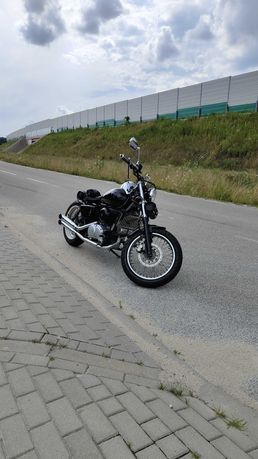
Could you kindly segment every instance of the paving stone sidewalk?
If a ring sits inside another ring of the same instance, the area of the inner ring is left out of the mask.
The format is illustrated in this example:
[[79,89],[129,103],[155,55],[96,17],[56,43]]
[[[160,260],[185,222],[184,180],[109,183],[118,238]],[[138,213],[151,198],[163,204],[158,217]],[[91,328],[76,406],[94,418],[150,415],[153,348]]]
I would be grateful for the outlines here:
[[191,458],[214,459],[226,458],[235,459],[249,458],[258,459],[258,445],[243,432],[228,426],[214,411],[201,401],[191,396],[178,397],[166,390],[161,390],[159,379],[161,368],[119,329],[102,315],[97,309],[42,261],[31,253],[0,224],[0,458],[15,458],[32,459],[36,458],[57,459],[75,458],[86,459],[129,459],[135,457],[139,459]]

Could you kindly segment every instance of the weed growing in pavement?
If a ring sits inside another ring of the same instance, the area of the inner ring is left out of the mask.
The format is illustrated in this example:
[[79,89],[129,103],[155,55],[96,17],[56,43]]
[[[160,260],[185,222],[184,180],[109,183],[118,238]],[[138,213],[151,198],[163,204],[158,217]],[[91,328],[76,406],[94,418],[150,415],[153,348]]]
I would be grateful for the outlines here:
[[175,355],[181,355],[183,354],[179,351],[175,349],[173,351]]
[[213,411],[215,412],[218,417],[222,418],[228,427],[228,428],[233,427],[241,431],[246,430],[247,426],[247,423],[244,419],[232,417],[227,416],[224,410],[220,408],[212,407]]
[[56,359],[52,356],[50,356],[49,359],[49,361],[54,361]]
[[166,390],[166,386],[162,383],[160,383],[159,388],[158,386],[159,390]]
[[169,389],[169,393],[170,392],[176,396],[182,396],[184,391],[182,387],[178,386],[173,386]]
[[233,427],[241,431],[242,431],[246,430],[247,426],[247,424],[245,420],[238,418],[227,418],[225,421],[228,427],[228,428]]
[[215,412],[217,416],[224,419],[226,418],[226,413],[225,415],[224,409],[223,411],[220,407],[216,408],[218,407],[214,407],[212,408],[214,412]]
[[135,363],[138,364],[136,365],[143,366],[143,362],[141,361]]
[[201,459],[201,455],[198,453],[194,451],[190,451],[191,454],[193,459]]
[[132,314],[130,314],[129,317],[134,320],[135,320],[135,316]]
[[132,450],[132,446],[131,442],[126,442],[127,445],[130,450]]
[[120,299],[118,303],[120,309],[124,308],[123,307],[122,302]]

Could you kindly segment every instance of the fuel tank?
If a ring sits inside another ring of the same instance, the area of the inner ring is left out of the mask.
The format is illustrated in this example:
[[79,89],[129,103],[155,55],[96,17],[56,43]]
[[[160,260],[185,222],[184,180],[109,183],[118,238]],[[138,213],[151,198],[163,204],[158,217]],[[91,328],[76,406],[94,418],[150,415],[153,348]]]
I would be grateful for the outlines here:
[[123,189],[119,188],[115,189],[113,189],[104,194],[101,199],[101,202],[114,208],[122,208],[130,198]]

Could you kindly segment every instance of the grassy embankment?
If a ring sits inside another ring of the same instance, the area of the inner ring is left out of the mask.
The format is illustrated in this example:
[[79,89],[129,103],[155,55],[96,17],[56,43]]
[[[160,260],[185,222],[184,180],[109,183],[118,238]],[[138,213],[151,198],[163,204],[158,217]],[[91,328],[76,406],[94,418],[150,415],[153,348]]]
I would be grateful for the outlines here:
[[258,114],[229,114],[225,116],[211,116],[206,118],[175,121],[163,120],[117,127],[90,130],[80,129],[50,134],[20,154],[6,153],[0,148],[0,159],[24,165],[120,182],[126,178],[126,165],[119,160],[119,153],[134,155],[127,146],[129,137],[135,136],[141,145],[142,161],[144,165],[144,171],[149,173],[158,188],[177,193],[258,206]]

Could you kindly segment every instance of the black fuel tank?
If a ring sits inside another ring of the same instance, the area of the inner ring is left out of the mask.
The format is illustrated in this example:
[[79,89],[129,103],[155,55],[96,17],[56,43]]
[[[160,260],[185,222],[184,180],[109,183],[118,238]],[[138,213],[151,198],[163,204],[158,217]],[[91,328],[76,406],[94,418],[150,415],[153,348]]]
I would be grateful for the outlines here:
[[129,198],[129,197],[123,189],[119,188],[117,189],[113,189],[109,191],[102,196],[101,201],[105,204],[109,205],[114,208],[121,208],[126,202]]

